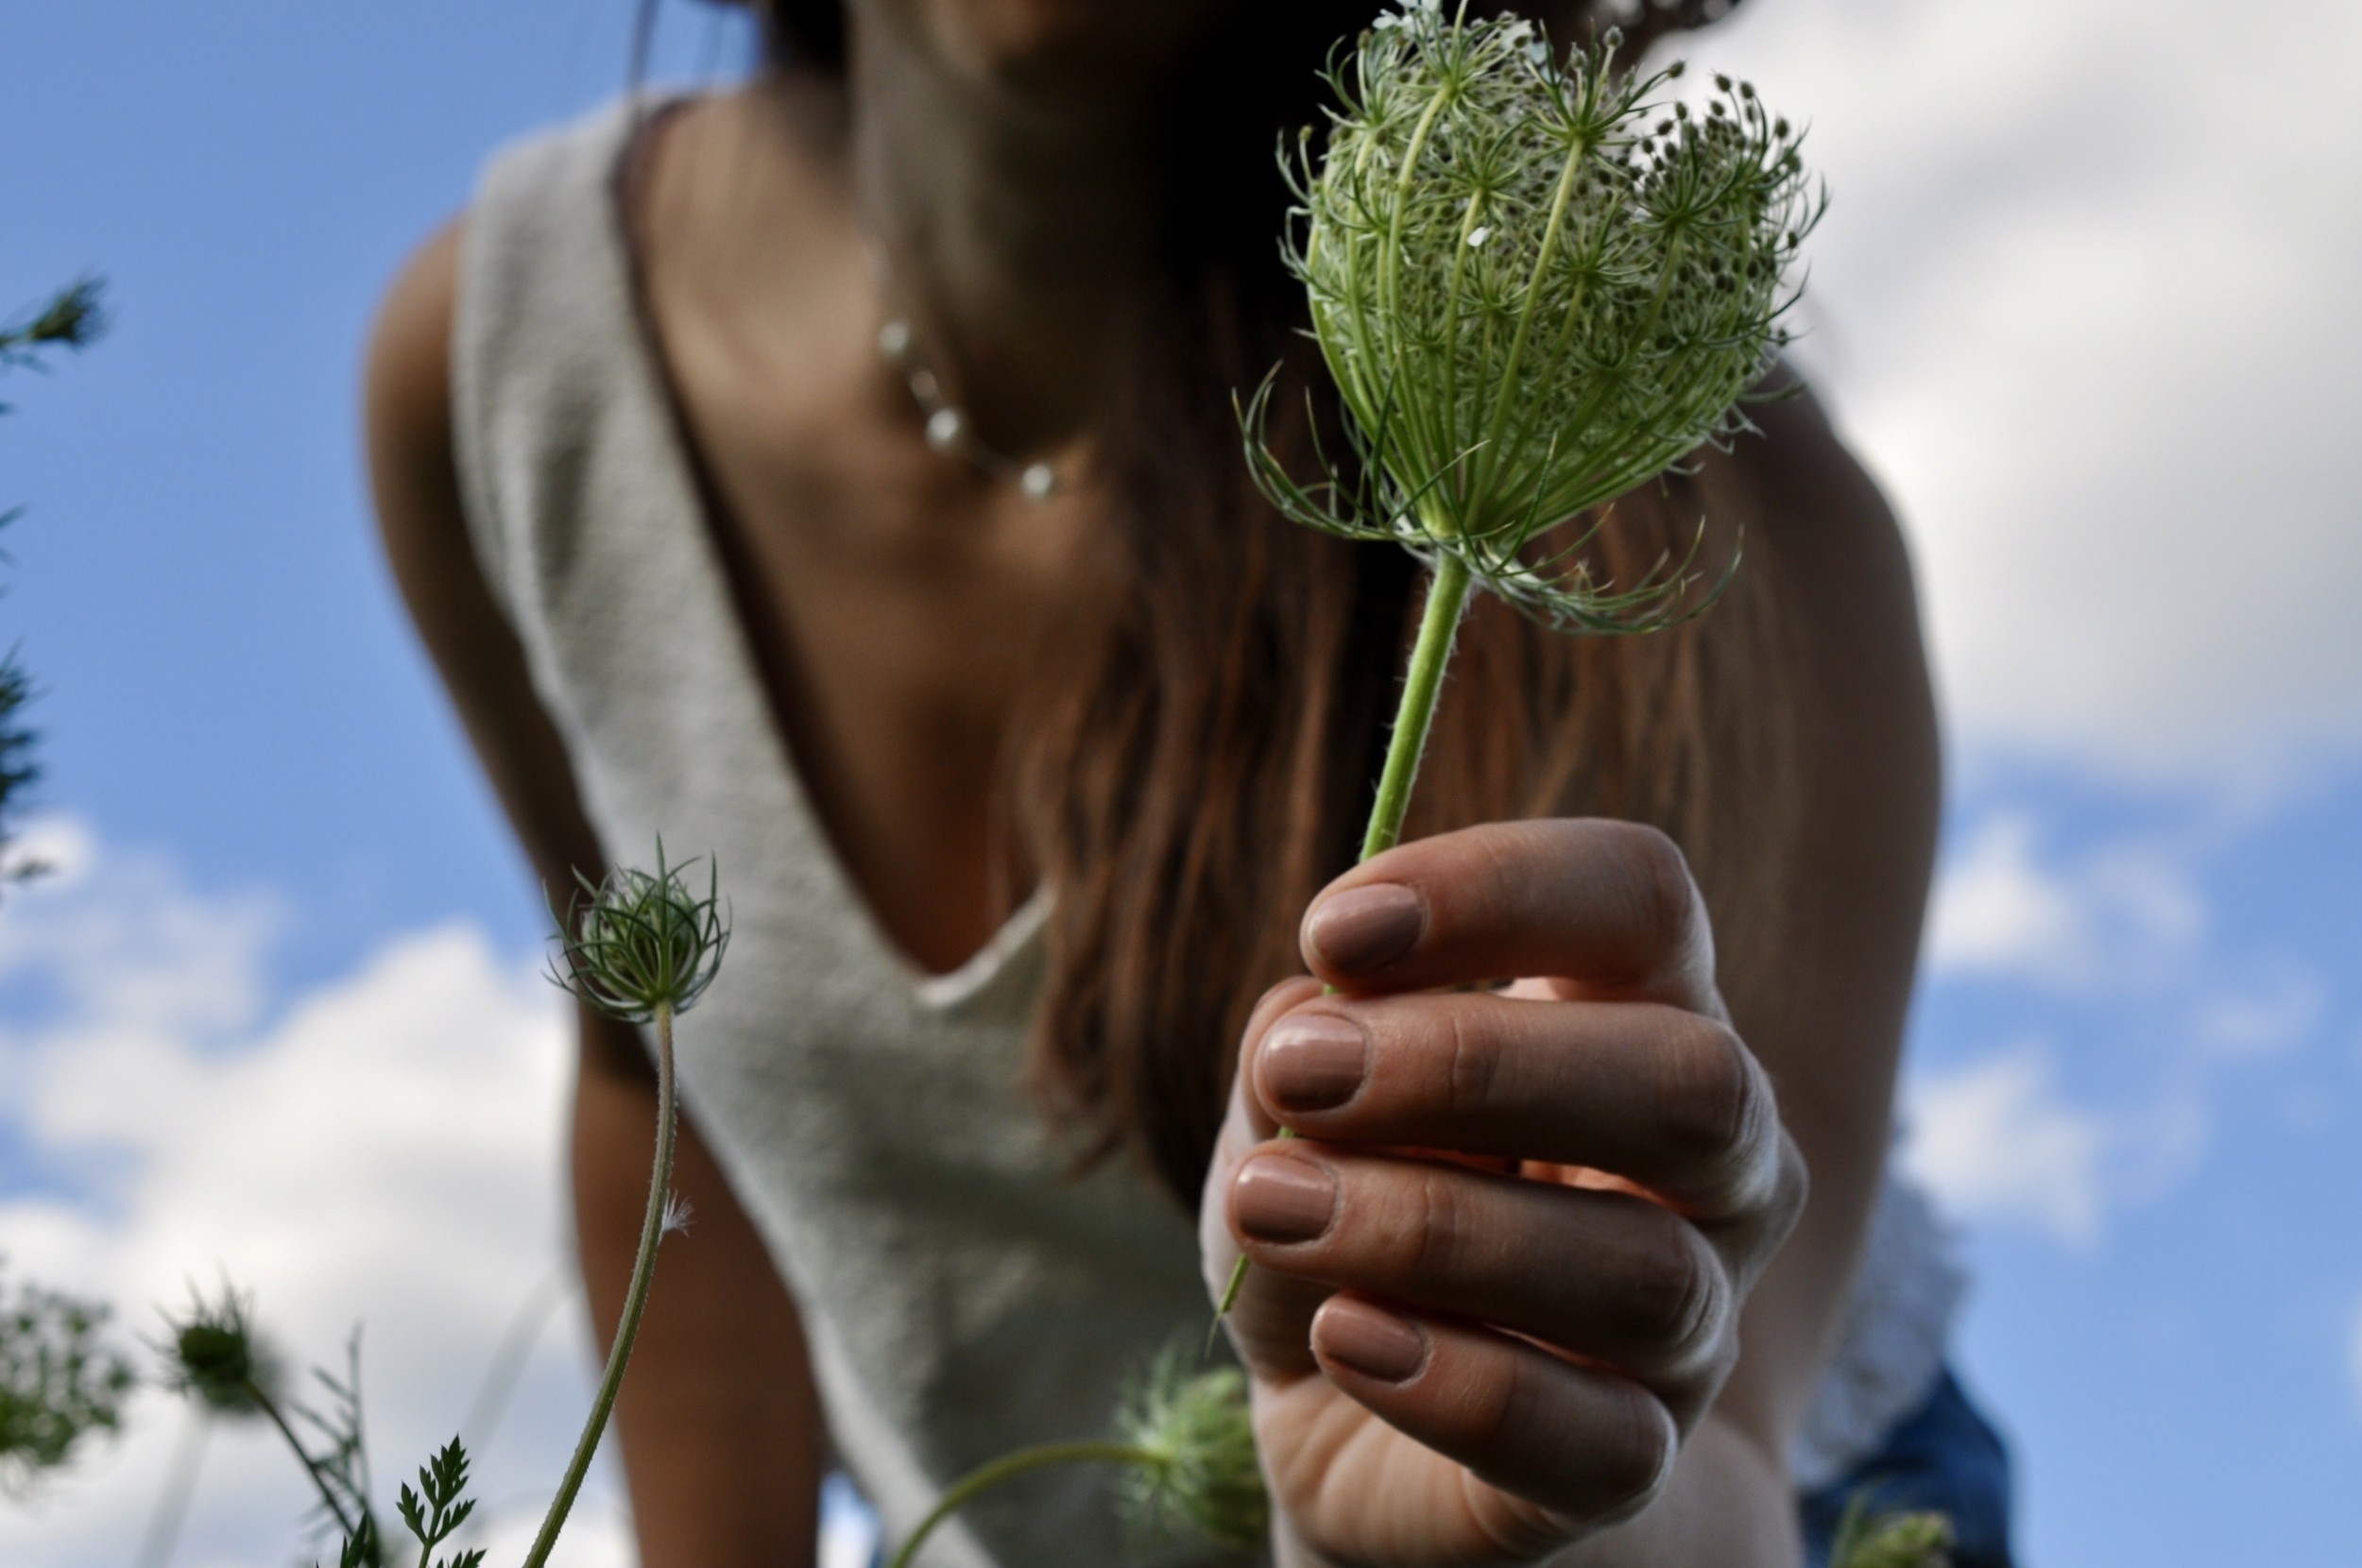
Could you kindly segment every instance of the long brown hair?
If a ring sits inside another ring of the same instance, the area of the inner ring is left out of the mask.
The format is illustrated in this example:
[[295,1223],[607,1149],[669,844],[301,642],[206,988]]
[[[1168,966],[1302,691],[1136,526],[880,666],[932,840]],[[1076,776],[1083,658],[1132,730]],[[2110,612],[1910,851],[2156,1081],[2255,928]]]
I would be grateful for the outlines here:
[[[1417,565],[1397,549],[1344,542],[1282,521],[1252,488],[1242,462],[1231,395],[1283,363],[1292,409],[1323,385],[1300,335],[1302,301],[1275,261],[1284,196],[1271,156],[1281,129],[1317,119],[1317,68],[1331,43],[1369,19],[1371,0],[1256,8],[1251,33],[1211,40],[1174,101],[1222,107],[1178,127],[1161,175],[1171,194],[1161,292],[1129,322],[1128,371],[1098,431],[1123,591],[1106,606],[1098,651],[1019,727],[1003,800],[1011,845],[1054,894],[1033,1058],[1041,1100],[1083,1161],[1133,1150],[1185,1207],[1195,1208],[1247,1013],[1262,989],[1298,969],[1295,924],[1315,891],[1352,862],[1370,798],[1415,599]],[[1707,617],[1667,634],[1610,640],[1557,635],[1482,597],[1464,627],[1409,826],[1414,835],[1517,816],[1600,812],[1656,824],[1685,847],[1716,911],[1727,973],[1759,948],[1787,834],[1790,715],[1782,689],[1776,560],[1758,537],[1732,588]],[[1736,466],[1711,461],[1621,499],[1594,544],[1601,571],[1630,581],[1733,499]],[[776,0],[768,19],[788,62],[839,68],[846,38],[838,0]],[[1694,5],[1642,10],[1659,30],[1698,21]]]

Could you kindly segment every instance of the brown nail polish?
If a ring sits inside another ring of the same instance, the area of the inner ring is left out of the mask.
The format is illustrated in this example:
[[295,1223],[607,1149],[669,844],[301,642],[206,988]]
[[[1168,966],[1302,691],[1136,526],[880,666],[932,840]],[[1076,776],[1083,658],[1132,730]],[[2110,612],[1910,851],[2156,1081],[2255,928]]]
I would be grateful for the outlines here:
[[1322,1309],[1315,1322],[1314,1347],[1324,1356],[1372,1378],[1394,1384],[1406,1381],[1423,1369],[1429,1350],[1426,1336],[1418,1326],[1375,1305],[1350,1298],[1334,1298]]
[[1320,900],[1308,918],[1304,937],[1312,956],[1330,969],[1346,974],[1363,974],[1381,967],[1405,954],[1417,941],[1425,926],[1425,904],[1412,890],[1400,884],[1381,883],[1349,889]]
[[1265,1242],[1284,1244],[1312,1240],[1327,1230],[1338,1196],[1334,1176],[1310,1162],[1282,1155],[1263,1155],[1248,1162],[1234,1180],[1232,1202],[1238,1224],[1247,1236]]
[[1369,1045],[1362,1029],[1346,1019],[1328,1013],[1285,1018],[1266,1035],[1259,1061],[1263,1085],[1281,1110],[1316,1111],[1340,1106],[1354,1098],[1367,1074]]

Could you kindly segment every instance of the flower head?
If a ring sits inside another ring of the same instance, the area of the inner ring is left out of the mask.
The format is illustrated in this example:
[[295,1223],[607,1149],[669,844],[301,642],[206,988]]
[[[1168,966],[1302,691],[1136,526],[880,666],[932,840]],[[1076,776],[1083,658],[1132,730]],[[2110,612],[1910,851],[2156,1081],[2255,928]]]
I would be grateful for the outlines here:
[[1653,101],[1679,68],[1640,80],[1614,68],[1615,35],[1558,64],[1547,41],[1525,20],[1478,19],[1415,0],[1374,25],[1330,78],[1339,101],[1318,151],[1310,132],[1285,163],[1298,201],[1284,257],[1308,292],[1314,334],[1348,415],[1360,477],[1297,483],[1261,441],[1271,382],[1247,409],[1248,458],[1265,493],[1290,517],[1331,532],[1458,556],[1478,581],[1550,622],[1593,631],[1638,630],[1680,613],[1688,578],[1679,568],[1622,587],[1595,581],[1558,528],[1740,428],[1737,403],[1788,340],[1782,321],[1798,295],[1787,274],[1821,203],[1804,173],[1795,132],[1769,112],[1752,87],[1720,78],[1703,114]]
[[709,890],[697,896],[680,866],[668,866],[659,842],[655,873],[619,868],[599,884],[581,878],[581,892],[557,938],[549,978],[595,1009],[625,1022],[647,1022],[662,1011],[677,1015],[694,1005],[713,980],[729,940],[728,922],[718,898],[715,871],[709,861]]
[[1138,1525],[1164,1529],[1182,1523],[1192,1525],[1218,1542],[1241,1550],[1258,1549],[1268,1539],[1269,1501],[1258,1462],[1242,1374],[1233,1367],[1190,1375],[1188,1350],[1176,1345],[1161,1354],[1131,1393],[1118,1420],[1122,1439],[1155,1457],[1126,1472],[1126,1512]]
[[279,1361],[261,1341],[251,1323],[251,1301],[225,1282],[216,1297],[209,1299],[192,1289],[191,1304],[183,1316],[166,1318],[166,1338],[159,1348],[165,1358],[165,1385],[225,1415],[255,1413],[279,1379]]

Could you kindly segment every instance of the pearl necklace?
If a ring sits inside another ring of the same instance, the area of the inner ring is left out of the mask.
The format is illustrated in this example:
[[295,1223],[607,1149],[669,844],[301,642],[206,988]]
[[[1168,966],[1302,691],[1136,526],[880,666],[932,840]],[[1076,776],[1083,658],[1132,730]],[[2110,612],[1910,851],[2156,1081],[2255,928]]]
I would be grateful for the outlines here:
[[968,415],[943,397],[940,381],[919,357],[909,320],[898,316],[887,319],[879,330],[878,348],[885,361],[903,375],[914,400],[925,415],[925,438],[930,448],[940,454],[960,457],[996,479],[1015,478],[1019,492],[1034,503],[1045,503],[1058,493],[1060,486],[1056,470],[1045,460],[1021,464],[984,443],[976,435]]

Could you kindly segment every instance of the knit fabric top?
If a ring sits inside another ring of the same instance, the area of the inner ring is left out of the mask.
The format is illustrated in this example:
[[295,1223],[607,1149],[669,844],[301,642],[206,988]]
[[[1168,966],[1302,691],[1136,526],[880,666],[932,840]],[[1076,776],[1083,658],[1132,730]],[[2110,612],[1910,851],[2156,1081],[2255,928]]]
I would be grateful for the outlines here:
[[[1192,1222],[1125,1165],[1071,1180],[1023,1086],[1024,1038],[1043,973],[1038,897],[956,973],[930,978],[900,957],[847,878],[799,783],[741,621],[660,369],[637,309],[616,179],[635,116],[623,105],[505,150],[489,163],[465,230],[453,364],[460,480],[482,572],[523,647],[536,690],[564,741],[586,810],[611,864],[647,864],[660,834],[670,856],[714,855],[734,919],[727,964],[678,1037],[683,1100],[798,1303],[836,1451],[899,1538],[964,1471],[1024,1443],[1103,1435],[1126,1378],[1167,1342],[1202,1340],[1210,1313]],[[1934,1387],[1960,1284],[1926,1207],[1890,1182],[1841,1350],[1797,1457],[1800,1483],[1826,1479],[1864,1454]],[[1104,1473],[1078,1469],[1033,1477],[968,1508],[921,1553],[924,1568],[1101,1568],[1140,1549],[1116,1525]],[[1207,1554],[1187,1546],[1152,1549],[1152,1560],[1192,1561]]]

